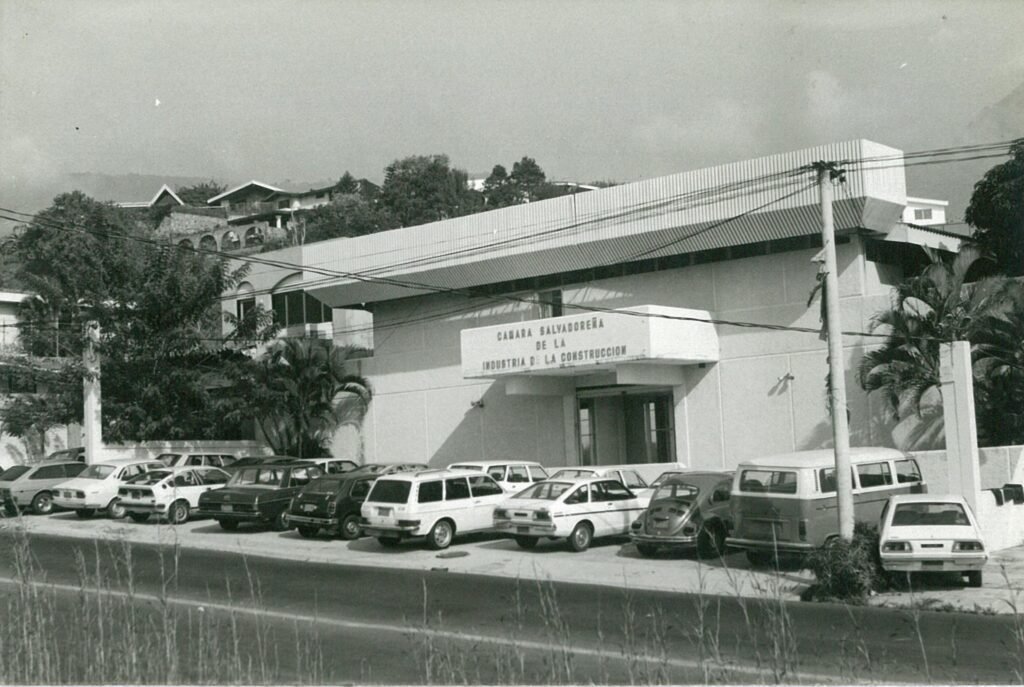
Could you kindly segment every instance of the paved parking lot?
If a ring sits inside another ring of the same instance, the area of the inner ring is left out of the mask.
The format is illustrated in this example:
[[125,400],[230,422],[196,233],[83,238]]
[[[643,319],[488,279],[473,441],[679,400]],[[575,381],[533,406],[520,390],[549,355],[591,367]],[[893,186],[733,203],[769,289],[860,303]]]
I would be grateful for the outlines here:
[[[495,535],[472,535],[459,539],[445,552],[430,551],[420,542],[410,542],[393,549],[382,548],[375,540],[366,538],[350,542],[331,538],[304,539],[294,531],[280,533],[245,527],[226,533],[212,520],[197,520],[175,527],[153,521],[144,524],[98,518],[83,521],[70,512],[0,520],[0,527],[24,527],[26,531],[87,539],[116,540],[154,544],[178,544],[183,547],[235,551],[245,554],[327,563],[407,569],[444,569],[454,572],[605,585],[643,589],[757,597],[778,595],[795,601],[814,578],[808,571],[751,569],[742,553],[732,553],[720,560],[700,561],[692,554],[666,552],[653,559],[640,556],[626,538],[599,540],[585,553],[572,553],[559,541],[542,542],[535,550],[523,551],[511,540]],[[1002,613],[1012,612],[1014,596],[1024,611],[1024,546],[997,553],[986,569],[983,589],[965,588],[957,578],[932,578],[923,589],[880,595],[872,599],[873,604],[903,606],[918,604],[937,609],[955,608]]]

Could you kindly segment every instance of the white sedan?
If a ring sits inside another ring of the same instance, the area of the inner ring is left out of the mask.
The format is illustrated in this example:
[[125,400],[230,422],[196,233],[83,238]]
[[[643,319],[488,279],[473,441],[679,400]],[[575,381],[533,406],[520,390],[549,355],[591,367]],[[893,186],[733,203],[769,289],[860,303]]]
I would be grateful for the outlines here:
[[586,550],[595,537],[623,535],[628,533],[631,523],[644,509],[644,505],[636,495],[617,480],[602,478],[592,478],[579,480],[550,480],[537,483],[523,490],[497,507],[494,512],[494,526],[496,530],[510,532],[519,546],[526,549],[534,548],[541,537],[567,539],[570,549],[578,552]]
[[178,466],[156,470],[137,477],[121,487],[119,493],[122,505],[130,518],[137,522],[144,522],[151,515],[165,516],[170,524],[181,524],[188,520],[192,512],[197,510],[200,495],[207,491],[224,487],[231,476],[225,470],[213,467]]
[[906,573],[924,571],[953,571],[965,574],[971,587],[980,587],[982,583],[982,571],[988,556],[979,525],[967,502],[958,495],[906,494],[891,496],[882,514],[879,546],[882,565],[885,570]]
[[129,480],[152,470],[162,468],[163,464],[155,460],[133,459],[119,459],[89,465],[75,477],[56,485],[53,490],[53,503],[58,507],[74,511],[79,517],[86,518],[92,517],[97,511],[103,511],[112,519],[124,518],[125,513],[119,498],[118,488]]

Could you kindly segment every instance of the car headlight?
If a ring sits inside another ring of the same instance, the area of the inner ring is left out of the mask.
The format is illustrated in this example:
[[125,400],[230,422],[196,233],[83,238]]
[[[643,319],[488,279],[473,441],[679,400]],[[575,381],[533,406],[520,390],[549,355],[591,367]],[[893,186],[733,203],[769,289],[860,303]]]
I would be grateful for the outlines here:
[[883,546],[883,552],[909,552],[913,550],[909,542],[899,541],[886,541]]
[[979,541],[955,541],[952,549],[954,552],[971,551],[984,551],[984,545]]

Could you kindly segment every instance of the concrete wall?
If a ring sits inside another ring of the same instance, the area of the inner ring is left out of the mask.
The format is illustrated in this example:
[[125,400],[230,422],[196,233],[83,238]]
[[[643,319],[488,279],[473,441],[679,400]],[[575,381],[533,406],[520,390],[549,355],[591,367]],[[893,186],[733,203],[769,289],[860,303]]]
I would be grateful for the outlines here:
[[[376,304],[374,356],[361,367],[376,389],[364,433],[368,461],[418,460],[441,466],[453,460],[490,459],[514,456],[556,466],[573,461],[564,439],[574,433],[575,418],[560,396],[511,396],[504,393],[504,382],[462,379],[459,356],[460,329],[533,320],[538,316],[535,305],[481,300],[475,304],[455,295],[429,295]],[[677,398],[677,459],[695,468],[726,468],[754,455],[831,446],[831,429],[825,405],[826,345],[816,334],[748,329],[719,325],[720,363],[686,368],[685,404]],[[616,308],[650,304],[709,310],[717,319],[820,328],[818,303],[806,304],[816,280],[816,248],[719,262],[563,286],[564,303]],[[896,275],[865,259],[860,238],[838,246],[842,325],[845,330],[865,331],[873,314],[889,304],[889,285]],[[873,339],[847,337],[845,341],[852,445],[894,445],[891,431],[876,402],[870,402],[855,381],[856,364]],[[470,405],[483,399],[483,408]]]

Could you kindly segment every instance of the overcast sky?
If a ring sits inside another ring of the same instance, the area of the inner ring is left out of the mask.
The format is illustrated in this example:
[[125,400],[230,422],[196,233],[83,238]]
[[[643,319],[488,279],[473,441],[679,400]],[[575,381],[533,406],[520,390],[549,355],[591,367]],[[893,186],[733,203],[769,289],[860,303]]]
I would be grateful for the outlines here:
[[[1019,0],[952,2],[666,2],[524,1],[370,2],[314,0],[0,0],[0,176],[8,191],[68,172],[137,173],[213,177],[226,182],[336,179],[346,170],[378,181],[387,162],[411,154],[447,153],[456,166],[485,175],[493,165],[532,155],[552,178],[634,180],[861,136],[909,151],[1024,136],[1024,112],[1015,112],[1016,131],[1007,130],[1007,99],[1024,90],[1024,3]],[[920,179],[915,195],[958,195],[988,163]]]

